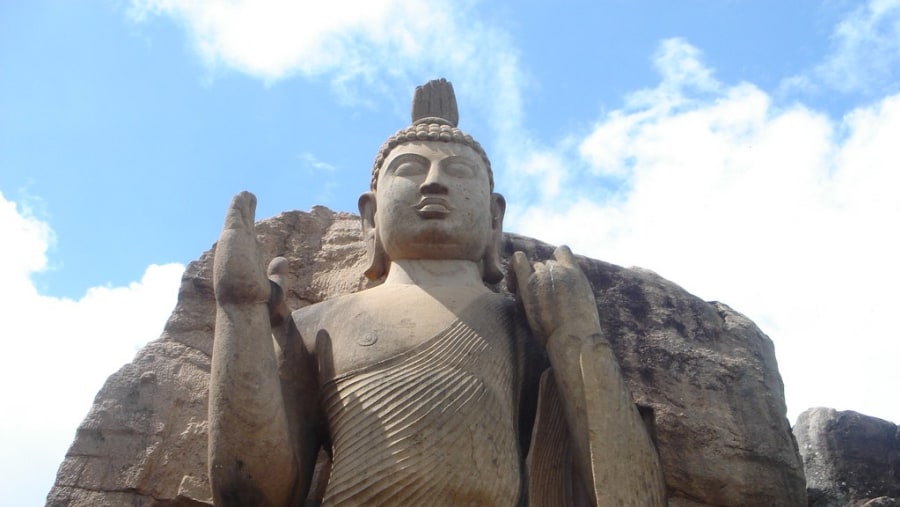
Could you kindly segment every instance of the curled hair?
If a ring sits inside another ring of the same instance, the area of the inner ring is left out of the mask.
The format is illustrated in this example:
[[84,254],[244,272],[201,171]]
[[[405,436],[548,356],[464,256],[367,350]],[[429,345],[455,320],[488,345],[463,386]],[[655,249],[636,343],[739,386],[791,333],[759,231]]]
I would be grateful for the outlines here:
[[481,145],[470,135],[465,133],[458,128],[444,123],[437,118],[429,118],[429,120],[437,120],[433,123],[417,123],[399,131],[385,141],[377,154],[373,167],[370,187],[372,191],[376,190],[378,178],[382,167],[390,152],[396,147],[405,143],[415,141],[437,141],[461,144],[469,147],[481,156],[487,170],[491,192],[493,192],[494,182],[490,161]]

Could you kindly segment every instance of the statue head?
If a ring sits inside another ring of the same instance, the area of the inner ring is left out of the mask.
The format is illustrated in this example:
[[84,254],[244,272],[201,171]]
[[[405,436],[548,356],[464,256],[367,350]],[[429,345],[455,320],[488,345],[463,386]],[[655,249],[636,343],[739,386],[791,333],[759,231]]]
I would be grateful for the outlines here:
[[457,128],[458,112],[452,85],[442,78],[417,87],[413,101],[412,125],[397,132],[381,146],[373,167],[370,191],[360,197],[359,206],[370,264],[365,274],[372,280],[387,274],[391,260],[408,259],[450,259],[469,260],[479,264],[483,279],[488,282],[498,282],[503,276],[499,266],[499,252],[505,203],[502,196],[493,192],[493,177],[489,159],[478,142]]

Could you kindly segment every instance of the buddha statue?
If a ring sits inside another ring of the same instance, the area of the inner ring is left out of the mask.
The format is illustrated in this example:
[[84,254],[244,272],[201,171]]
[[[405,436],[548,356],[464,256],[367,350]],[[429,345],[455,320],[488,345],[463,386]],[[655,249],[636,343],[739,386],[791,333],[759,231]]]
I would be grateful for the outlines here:
[[367,277],[384,282],[372,288],[291,311],[285,305],[286,260],[276,257],[265,271],[254,230],[255,196],[244,191],[232,200],[215,254],[214,281],[217,309],[210,387],[209,468],[214,501],[217,506],[380,505],[664,505],[665,489],[658,457],[602,331],[591,286],[568,247],[559,247],[550,261],[532,264],[521,251],[513,256],[508,282],[516,298],[491,291],[484,282],[497,282],[504,276],[499,261],[505,200],[494,191],[491,164],[480,144],[459,129],[456,99],[449,81],[438,79],[416,89],[411,125],[391,136],[377,152],[369,191],[358,199],[368,257]]

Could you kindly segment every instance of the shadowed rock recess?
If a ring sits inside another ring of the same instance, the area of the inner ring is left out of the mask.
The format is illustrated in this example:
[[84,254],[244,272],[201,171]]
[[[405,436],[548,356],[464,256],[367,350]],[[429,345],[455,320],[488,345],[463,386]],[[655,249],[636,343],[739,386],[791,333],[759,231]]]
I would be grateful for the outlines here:
[[[634,398],[654,434],[664,470],[670,506],[806,506],[806,488],[801,460],[789,425],[772,342],[750,320],[720,302],[704,302],[650,271],[624,268],[592,259],[578,258],[582,268],[593,286],[602,323]],[[46,502],[50,506],[195,506],[211,504],[207,472],[207,401],[215,310],[212,282],[213,249],[186,267],[177,304],[160,338],[143,348],[134,360],[109,378],[77,432]],[[268,258],[283,256],[289,260],[288,303],[293,309],[366,288],[364,246],[357,217],[316,206],[311,212],[289,212],[257,223],[258,238]],[[552,246],[519,235],[505,234],[502,268],[507,271],[509,256],[518,249],[532,260],[547,260],[553,253]],[[495,286],[496,291],[508,292],[504,281]]]

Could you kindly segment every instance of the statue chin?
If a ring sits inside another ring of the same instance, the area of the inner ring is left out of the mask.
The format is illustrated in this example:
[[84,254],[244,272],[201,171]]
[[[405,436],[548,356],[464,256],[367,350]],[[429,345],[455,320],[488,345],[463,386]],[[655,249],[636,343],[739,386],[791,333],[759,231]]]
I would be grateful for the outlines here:
[[414,230],[395,231],[382,236],[383,245],[388,256],[391,260],[411,259],[434,260],[468,260],[474,262],[478,262],[482,260],[485,254],[489,234],[483,234],[476,236],[471,230],[461,231],[456,228],[441,228],[437,227]]

